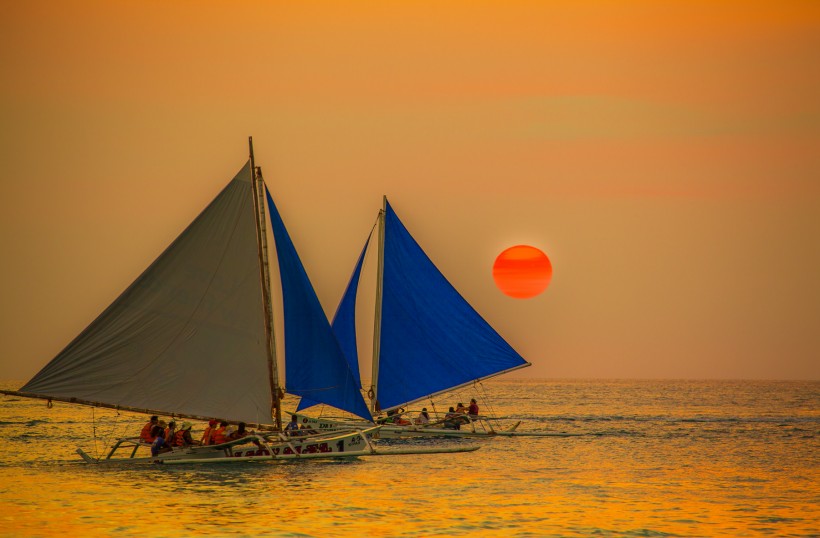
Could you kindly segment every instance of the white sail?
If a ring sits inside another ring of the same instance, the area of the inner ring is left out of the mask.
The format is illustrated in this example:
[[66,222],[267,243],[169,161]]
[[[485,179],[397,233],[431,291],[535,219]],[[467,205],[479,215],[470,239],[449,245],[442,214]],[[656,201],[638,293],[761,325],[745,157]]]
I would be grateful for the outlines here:
[[131,408],[250,422],[270,422],[271,388],[266,356],[266,343],[250,162],[248,163],[214,200],[147,270],[90,325],[21,389],[20,393],[40,394],[59,399],[75,399]]

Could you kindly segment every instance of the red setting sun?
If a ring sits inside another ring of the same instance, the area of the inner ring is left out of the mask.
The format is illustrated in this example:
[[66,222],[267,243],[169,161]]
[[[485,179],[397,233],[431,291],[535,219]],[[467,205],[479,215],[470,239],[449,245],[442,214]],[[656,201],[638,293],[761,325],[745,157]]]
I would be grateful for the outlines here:
[[549,258],[540,250],[534,247],[526,245],[518,245],[506,249],[498,255],[493,266],[493,277],[498,288],[505,294],[511,297],[520,299],[531,298],[543,292],[547,287],[551,279],[553,270]]

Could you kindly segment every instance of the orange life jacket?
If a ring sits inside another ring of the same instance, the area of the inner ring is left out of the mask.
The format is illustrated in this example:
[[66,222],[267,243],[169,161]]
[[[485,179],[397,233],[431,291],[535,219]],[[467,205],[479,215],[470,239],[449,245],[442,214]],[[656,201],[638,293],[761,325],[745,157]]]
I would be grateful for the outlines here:
[[143,428],[140,434],[140,440],[148,443],[152,443],[154,439],[151,435],[151,431],[154,425],[149,421]]
[[213,444],[221,444],[227,442],[228,440],[227,436],[225,436],[225,432],[226,428],[224,427],[219,427],[213,434],[212,438]]
[[211,433],[211,432],[213,428],[211,426],[207,426],[205,430],[201,439],[201,443],[204,445],[208,445],[212,444]]
[[175,433],[171,445],[172,446],[180,447],[185,445],[184,436],[185,430],[180,430]]

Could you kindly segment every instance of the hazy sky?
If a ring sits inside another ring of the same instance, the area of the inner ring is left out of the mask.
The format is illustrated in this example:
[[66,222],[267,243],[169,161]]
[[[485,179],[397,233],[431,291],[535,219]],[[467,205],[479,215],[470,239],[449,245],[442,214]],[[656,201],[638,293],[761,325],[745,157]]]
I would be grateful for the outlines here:
[[[0,23],[0,178],[0,378],[27,380],[107,306],[205,206],[246,161],[248,135],[254,136],[256,156],[326,310],[332,314],[385,193],[408,228],[455,286],[533,366],[515,375],[536,377],[709,378],[820,379],[820,1],[418,1],[407,2],[29,1],[6,4]],[[548,291],[532,300],[513,300],[496,290],[490,270],[497,253],[520,242],[534,245],[549,254],[555,271]]]

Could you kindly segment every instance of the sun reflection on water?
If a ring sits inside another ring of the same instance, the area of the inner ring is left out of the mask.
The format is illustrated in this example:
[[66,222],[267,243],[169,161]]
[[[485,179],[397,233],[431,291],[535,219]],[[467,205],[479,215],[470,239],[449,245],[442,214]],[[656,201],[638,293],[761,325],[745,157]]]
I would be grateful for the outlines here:
[[473,453],[369,458],[340,462],[315,461],[256,464],[157,466],[108,466],[83,464],[72,451],[78,446],[94,450],[89,432],[95,423],[99,436],[110,437],[138,431],[145,418],[96,410],[92,425],[90,409],[57,404],[48,410],[40,402],[0,398],[0,434],[7,441],[0,468],[3,477],[0,496],[5,531],[15,536],[177,536],[181,535],[294,536],[534,536],[757,535],[818,535],[820,472],[818,383],[792,385],[670,382],[532,382],[500,381],[487,385],[495,397],[496,413],[524,419],[523,428],[582,434],[576,437],[480,439],[481,450]]

